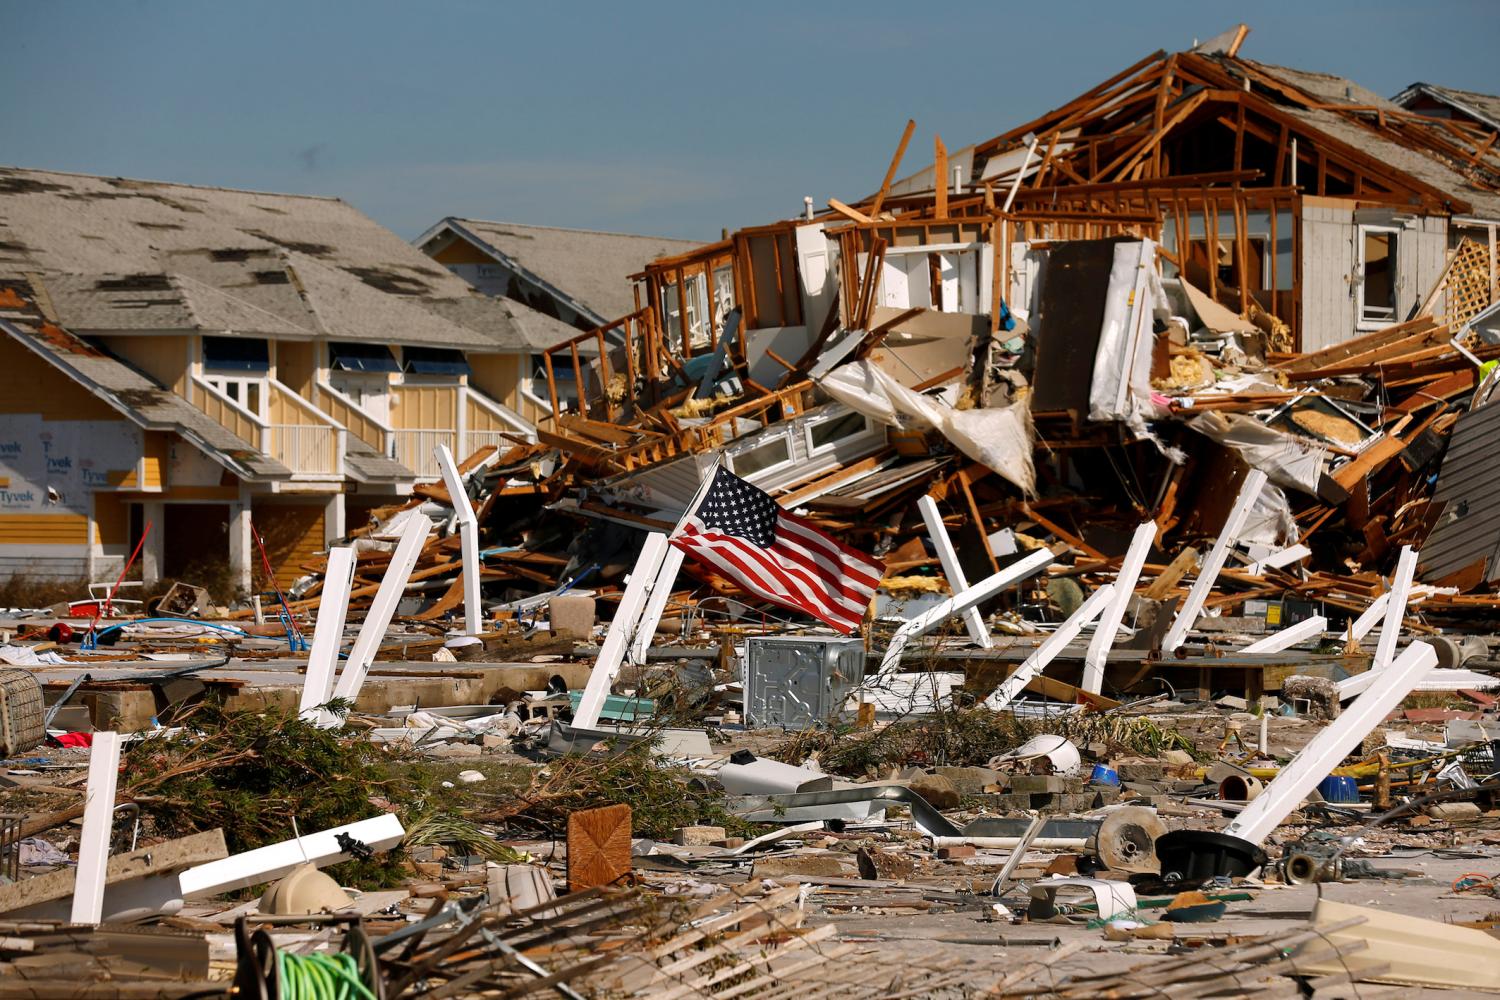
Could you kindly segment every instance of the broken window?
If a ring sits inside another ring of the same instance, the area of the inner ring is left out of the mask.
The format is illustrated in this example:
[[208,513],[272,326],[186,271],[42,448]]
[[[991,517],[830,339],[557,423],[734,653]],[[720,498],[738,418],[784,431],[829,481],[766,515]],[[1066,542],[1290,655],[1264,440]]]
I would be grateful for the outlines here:
[[1399,230],[1385,227],[1361,226],[1358,232],[1358,319],[1361,326],[1384,326],[1395,322],[1397,313],[1396,284],[1397,247]]

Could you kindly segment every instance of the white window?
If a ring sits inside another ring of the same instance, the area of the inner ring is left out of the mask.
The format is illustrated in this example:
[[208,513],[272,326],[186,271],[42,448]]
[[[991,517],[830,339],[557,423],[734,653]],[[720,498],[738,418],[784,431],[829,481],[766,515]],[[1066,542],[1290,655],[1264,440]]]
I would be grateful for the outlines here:
[[872,433],[870,423],[864,415],[856,412],[843,412],[810,420],[805,428],[807,446],[810,455],[820,455],[836,449],[842,444],[851,443]]
[[730,469],[735,475],[748,480],[753,480],[757,474],[771,471],[790,464],[792,459],[790,439],[783,433],[747,449],[727,456]]
[[896,308],[934,308],[944,312],[979,314],[987,308],[987,290],[980,287],[981,256],[988,252],[985,244],[976,242],[968,244],[938,244],[888,248],[882,263],[881,276],[881,304]]
[[205,374],[203,380],[256,416],[265,419],[262,407],[264,379],[244,376],[229,376],[210,372]]
[[1362,328],[1378,328],[1397,322],[1397,267],[1399,228],[1363,225],[1358,227],[1357,238],[1356,286],[1357,290],[1358,325]]

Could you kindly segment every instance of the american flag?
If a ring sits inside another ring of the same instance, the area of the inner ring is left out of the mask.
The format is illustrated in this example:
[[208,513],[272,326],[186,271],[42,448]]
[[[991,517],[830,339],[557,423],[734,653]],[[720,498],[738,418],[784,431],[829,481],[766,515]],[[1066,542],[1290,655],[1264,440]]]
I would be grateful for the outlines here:
[[766,493],[720,467],[707,490],[670,539],[671,544],[761,598],[781,606],[801,610],[845,634],[855,632],[884,573],[884,564],[839,542],[782,508]]

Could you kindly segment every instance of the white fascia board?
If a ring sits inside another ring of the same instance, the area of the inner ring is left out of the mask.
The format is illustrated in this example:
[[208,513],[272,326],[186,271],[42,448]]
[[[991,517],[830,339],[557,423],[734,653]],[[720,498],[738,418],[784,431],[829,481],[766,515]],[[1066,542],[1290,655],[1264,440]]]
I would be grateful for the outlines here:
[[1202,564],[1187,598],[1162,643],[1163,652],[1170,653],[1180,647],[1195,624],[1229,553],[1248,516],[1252,506],[1262,493],[1268,477],[1265,472],[1252,468],[1243,483],[1235,503],[1217,540]]
[[428,517],[418,512],[406,521],[399,541],[347,659],[338,676],[333,697],[354,701],[363,685],[369,668],[402,597],[409,577],[434,524]]
[[1042,548],[960,593],[956,594],[907,622],[893,634],[877,675],[885,675],[898,670],[902,652],[910,640],[931,631],[953,616],[979,604],[1011,585],[1042,571],[1054,561],[1050,550]]
[[1319,636],[1327,629],[1328,623],[1326,618],[1320,615],[1311,617],[1290,627],[1284,628],[1261,639],[1239,650],[1240,654],[1261,654],[1277,652],[1303,641]]
[[1103,612],[1086,654],[1082,687],[1090,693],[1099,694],[1102,690],[1107,655],[1115,640],[1128,603],[1157,533],[1157,524],[1153,521],[1145,521],[1136,529],[1115,581],[1115,590],[1112,600]]
[[315,721],[318,715],[313,710],[329,701],[333,685],[339,650],[343,637],[355,566],[355,553],[352,547],[340,546],[329,549],[305,680],[298,710],[307,721]]
[[1390,664],[1394,656],[1408,602],[1417,559],[1417,551],[1410,546],[1402,546],[1391,586],[1383,624],[1370,670],[1381,670]]
[[1035,676],[1041,673],[1060,652],[1076,637],[1083,627],[1101,615],[1116,593],[1116,584],[1107,584],[1097,590],[1024,661],[1017,669],[985,702],[985,706],[995,711],[1003,710]]
[[669,548],[668,536],[662,532],[650,532],[647,537],[635,564],[587,683],[571,725],[579,729],[592,729],[597,726],[600,713],[621,666],[630,641],[635,632],[653,585],[661,571]]
[[1222,832],[1259,845],[1350,752],[1418,685],[1437,663],[1437,653],[1431,645],[1416,641],[1388,668],[1373,677],[1367,690],[1342,712],[1338,718],[1317,735]]
[[675,546],[668,545],[658,570],[650,582],[648,598],[635,628],[633,640],[630,645],[630,658],[633,663],[646,664],[649,649],[657,627],[664,613],[676,579],[686,554]]
[[97,924],[101,921],[110,849],[122,742],[119,733],[111,731],[94,733],[90,750],[85,807],[70,920],[77,924]]
[[[930,495],[923,495],[916,503],[938,556],[941,567],[948,582],[952,593],[956,594],[968,589],[968,580],[958,560],[956,551],[947,532],[935,500]],[[971,607],[963,613],[966,627],[972,641],[982,648],[992,648],[994,644],[988,629],[977,607]]]
[[396,814],[389,813],[379,816],[255,849],[188,869],[179,876],[182,895],[186,898],[209,896],[237,890],[280,878],[303,864],[310,863],[320,868],[350,859],[338,842],[339,835],[346,835],[376,851],[387,850],[399,844],[405,836],[405,830]]
[[451,453],[446,445],[440,444],[435,447],[434,453],[459,524],[466,627],[466,634],[473,636],[483,632],[483,615],[480,596],[480,581],[481,561],[479,551],[477,518]]

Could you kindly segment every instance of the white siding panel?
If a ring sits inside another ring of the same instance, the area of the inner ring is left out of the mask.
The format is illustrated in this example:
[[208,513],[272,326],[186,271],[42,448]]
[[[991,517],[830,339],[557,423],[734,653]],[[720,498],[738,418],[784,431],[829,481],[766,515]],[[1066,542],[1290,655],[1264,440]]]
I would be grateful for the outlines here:
[[1301,351],[1311,352],[1335,345],[1353,336],[1355,329],[1354,301],[1349,280],[1354,268],[1354,226],[1352,209],[1333,206],[1304,204],[1302,210],[1302,304]]

